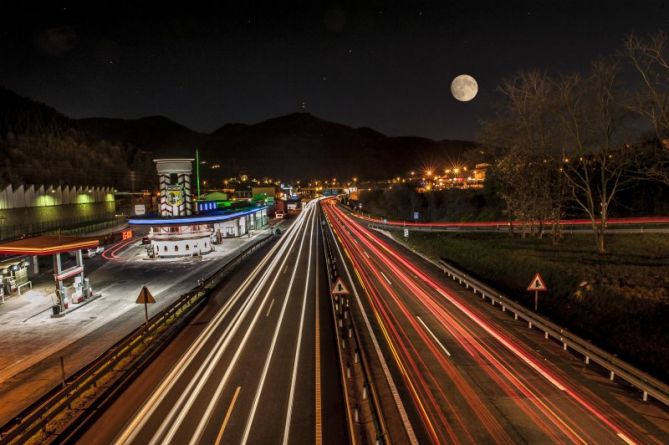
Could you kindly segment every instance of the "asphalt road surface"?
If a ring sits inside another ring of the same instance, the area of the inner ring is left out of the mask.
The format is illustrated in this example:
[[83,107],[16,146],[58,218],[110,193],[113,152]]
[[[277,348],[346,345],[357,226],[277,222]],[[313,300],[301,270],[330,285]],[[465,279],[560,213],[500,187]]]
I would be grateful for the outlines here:
[[78,443],[155,444],[204,444],[239,443],[262,444],[287,443],[295,444],[316,443],[340,444],[347,442],[344,407],[336,356],[336,344],[328,302],[329,294],[323,259],[317,203],[307,204],[291,226],[271,248],[252,257],[212,296],[204,309],[130,386],[83,436]]
[[[342,261],[348,268],[346,279],[354,286],[351,305],[359,310],[356,318],[366,317],[371,329],[360,329],[368,339],[365,349],[377,367],[388,367],[386,381],[378,380],[377,384],[397,387],[397,397],[386,396],[381,400],[389,424],[395,425],[394,436],[399,443],[628,443],[669,443],[669,413],[662,405],[642,402],[640,394],[606,378],[560,347],[498,309],[483,303],[469,291],[459,287],[446,280],[437,269],[392,241],[358,223],[335,205],[333,200],[322,205],[336,237]],[[370,338],[375,338],[378,344],[376,351]]]

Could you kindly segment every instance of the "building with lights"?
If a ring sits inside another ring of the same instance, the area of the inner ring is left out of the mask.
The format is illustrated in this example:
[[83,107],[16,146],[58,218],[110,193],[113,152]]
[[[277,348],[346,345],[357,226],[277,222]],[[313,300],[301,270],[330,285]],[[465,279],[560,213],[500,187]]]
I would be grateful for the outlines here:
[[147,249],[148,256],[155,258],[205,255],[213,250],[213,245],[222,242],[223,238],[243,236],[251,230],[261,229],[268,224],[267,206],[255,204],[250,201],[234,201],[228,206],[219,205],[219,200],[197,201],[197,213],[193,212],[193,203],[191,189],[192,163],[194,159],[155,159],[160,185],[160,215],[139,216],[130,219],[129,224],[136,226],[149,226],[150,245]]

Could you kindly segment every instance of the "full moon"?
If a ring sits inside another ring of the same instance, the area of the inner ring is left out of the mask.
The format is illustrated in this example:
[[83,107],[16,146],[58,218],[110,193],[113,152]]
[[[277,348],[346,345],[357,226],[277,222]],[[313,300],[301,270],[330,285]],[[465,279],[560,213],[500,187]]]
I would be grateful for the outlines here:
[[451,92],[454,98],[461,102],[465,102],[470,101],[477,95],[478,89],[478,85],[475,79],[471,76],[466,74],[462,74],[454,78],[451,84]]

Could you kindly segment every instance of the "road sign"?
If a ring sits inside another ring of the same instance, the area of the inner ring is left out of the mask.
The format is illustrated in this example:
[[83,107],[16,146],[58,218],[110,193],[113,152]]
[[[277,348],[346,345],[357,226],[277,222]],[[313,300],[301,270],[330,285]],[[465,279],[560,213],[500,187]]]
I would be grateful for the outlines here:
[[409,229],[405,228],[403,230],[403,234],[405,238],[408,238],[409,236]]
[[137,298],[136,303],[137,304],[151,304],[156,303],[156,302],[154,298],[146,286],[143,286]]
[[537,272],[533,278],[527,289],[529,291],[534,291],[535,295],[534,296],[534,308],[536,312],[538,309],[538,292],[546,292],[548,289],[544,281],[539,272]]
[[527,289],[528,291],[532,291],[543,292],[548,291],[548,289],[545,283],[545,282],[541,276],[540,273],[537,272],[533,278]]
[[144,304],[145,312],[145,324],[147,330],[148,328],[148,304],[152,304],[156,302],[154,298],[146,286],[143,286],[140,292],[136,301],[136,304]]
[[418,220],[419,218],[419,212],[415,211],[413,213],[413,218],[414,220]]
[[331,289],[331,294],[334,295],[347,295],[350,293],[347,287],[344,283],[341,277],[337,277]]

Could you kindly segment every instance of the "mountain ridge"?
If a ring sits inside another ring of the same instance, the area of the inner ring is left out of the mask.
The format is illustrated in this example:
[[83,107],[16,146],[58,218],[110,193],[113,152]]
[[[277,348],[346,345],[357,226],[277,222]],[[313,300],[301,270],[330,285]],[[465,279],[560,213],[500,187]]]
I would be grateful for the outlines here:
[[[105,159],[99,165],[111,170],[110,163],[117,163],[113,176],[106,170],[92,176],[96,178],[121,177],[123,169],[132,169],[149,180],[154,174],[149,159],[163,157],[193,157],[195,149],[200,149],[200,158],[218,167],[201,172],[213,181],[243,173],[259,177],[277,177],[287,180],[333,177],[344,178],[355,176],[370,179],[385,179],[405,174],[410,170],[442,165],[477,146],[475,142],[445,140],[439,141],[417,136],[388,136],[369,127],[354,127],[329,121],[309,113],[297,112],[264,120],[253,124],[227,123],[208,133],[200,133],[163,115],[156,115],[133,119],[95,117],[76,119],[70,118],[52,107],[21,96],[0,87],[0,134],[15,160],[4,166],[4,181],[37,180],[39,175],[22,167],[21,162],[30,162],[39,166],[48,165],[58,153],[53,151],[47,152],[29,148],[18,149],[8,142],[7,135],[21,134],[40,137],[40,132],[47,132],[50,138],[60,138],[57,146],[67,154],[63,168],[76,172],[76,177],[83,177],[75,165],[84,165],[73,147],[77,144],[90,152],[86,155]],[[56,171],[42,175],[50,181],[57,179]],[[104,179],[117,185],[120,180]]]
[[[478,145],[472,141],[444,140],[438,141],[418,136],[388,136],[369,127],[353,127],[329,121],[309,113],[297,112],[264,120],[253,124],[237,123],[226,123],[209,133],[199,133],[162,116],[132,120],[114,120],[106,123],[104,118],[89,120],[79,119],[80,123],[101,137],[108,138],[114,135],[122,142],[138,146],[159,156],[192,156],[196,147],[200,150],[201,158],[219,166],[216,172],[204,172],[218,179],[244,173],[256,176],[280,177],[290,179],[317,177],[364,177],[372,179],[381,179],[405,174],[409,170],[432,165],[438,165],[460,157],[462,153]],[[157,126],[146,125],[148,122],[161,124]]]

